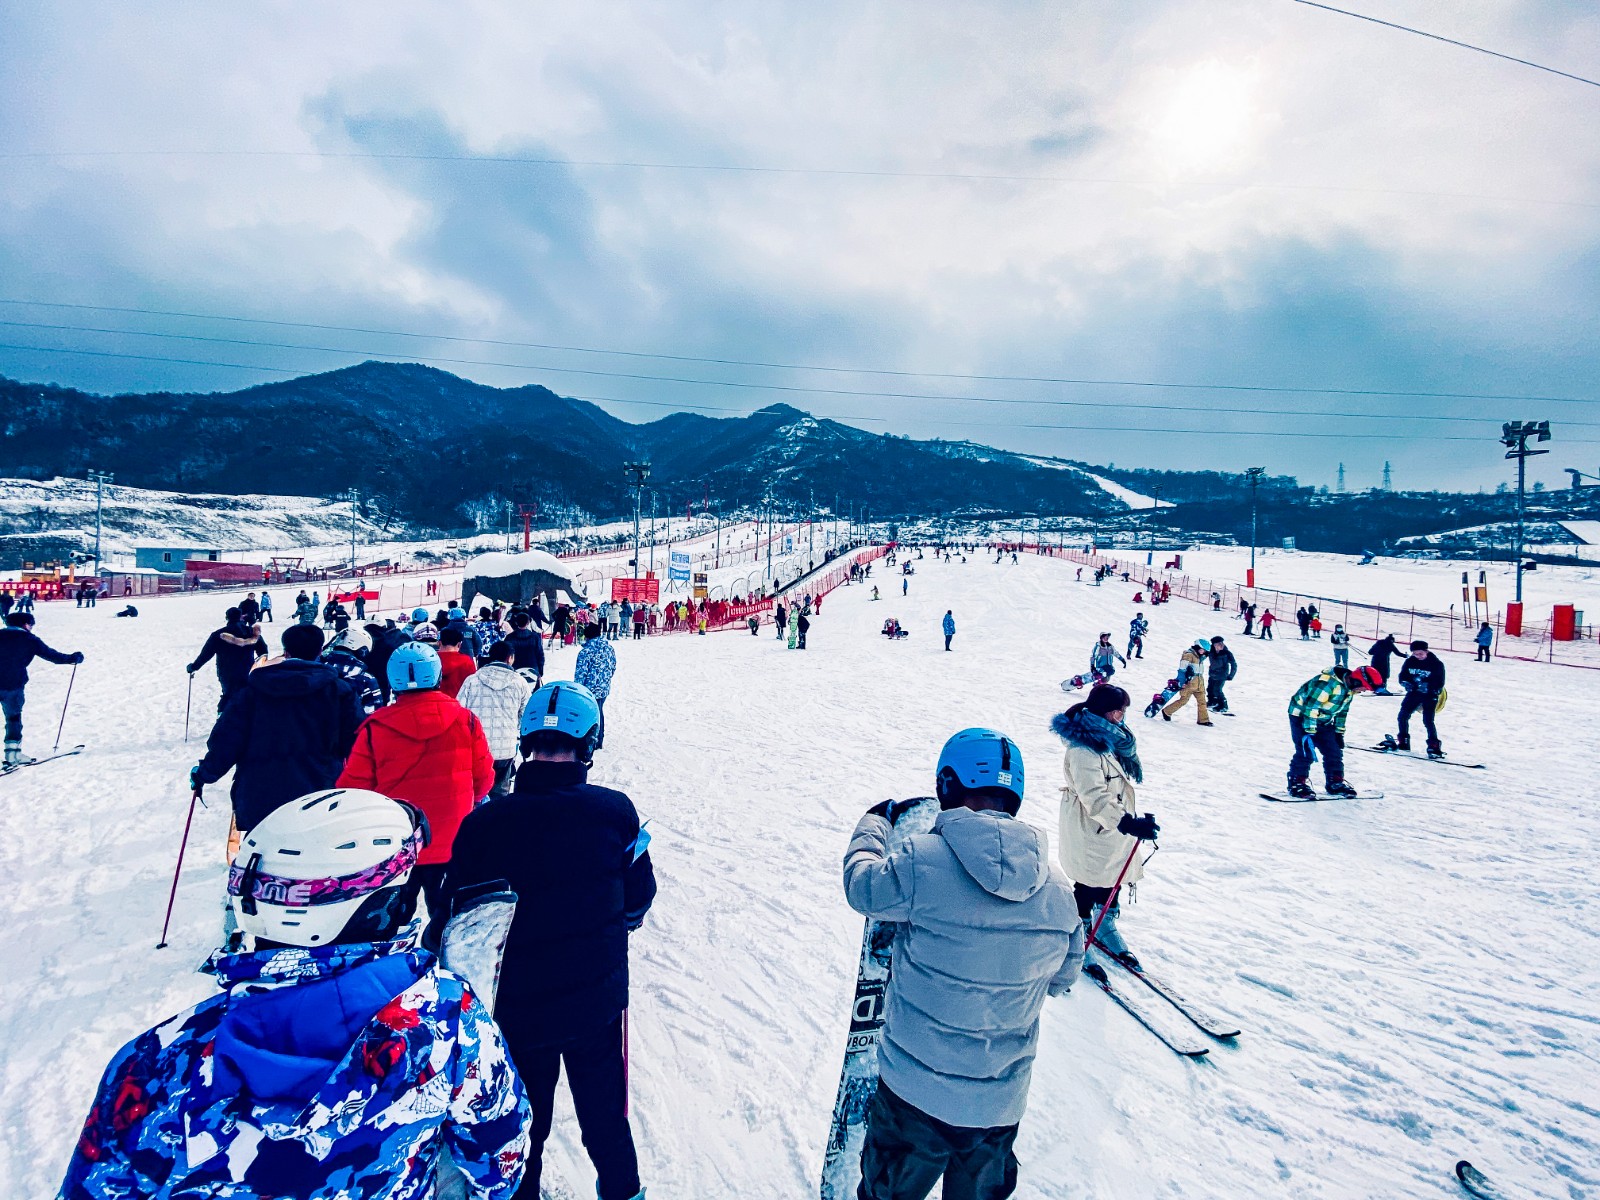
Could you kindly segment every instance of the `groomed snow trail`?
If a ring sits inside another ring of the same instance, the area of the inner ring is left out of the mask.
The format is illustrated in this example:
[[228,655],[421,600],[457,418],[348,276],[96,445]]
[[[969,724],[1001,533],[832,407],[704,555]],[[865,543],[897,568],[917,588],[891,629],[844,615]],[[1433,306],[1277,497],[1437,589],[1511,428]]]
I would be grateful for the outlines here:
[[[1384,801],[1278,807],[1255,794],[1281,785],[1289,751],[1284,705],[1293,688],[1332,658],[1326,642],[1244,642],[1229,616],[1176,602],[1153,610],[1145,657],[1118,676],[1141,708],[1195,636],[1224,633],[1240,659],[1229,693],[1238,717],[1198,729],[1189,708],[1171,724],[1132,717],[1147,775],[1139,799],[1162,823],[1161,847],[1123,921],[1125,935],[1157,972],[1240,1020],[1244,1036],[1197,1065],[1176,1058],[1087,984],[1050,1003],[1021,1140],[1022,1197],[1450,1197],[1453,1163],[1468,1156],[1516,1194],[1572,1198],[1600,1190],[1600,1111],[1593,1099],[1600,1054],[1600,935],[1592,857],[1600,826],[1587,745],[1600,674],[1449,656],[1451,701],[1441,720],[1448,750],[1492,769],[1470,773],[1370,755],[1350,755],[1353,781],[1388,793]],[[937,750],[948,733],[972,723],[1000,727],[1023,745],[1030,777],[1023,816],[1055,838],[1061,750],[1047,723],[1101,629],[1124,645],[1132,587],[1074,583],[1072,566],[1031,556],[995,567],[980,555],[964,566],[922,559],[905,600],[891,570],[874,570],[884,601],[855,586],[828,597],[803,654],[739,632],[623,643],[597,781],[627,789],[651,823],[661,898],[633,944],[633,1109],[646,1183],[661,1196],[778,1198],[813,1196],[840,1063],[861,926],[840,895],[840,858],[855,819],[875,800],[929,793]],[[41,606],[39,634],[57,648],[85,650],[63,742],[88,741],[86,753],[0,780],[0,868],[10,887],[0,939],[0,1196],[51,1196],[104,1061],[127,1038],[211,990],[194,970],[217,936],[227,786],[197,816],[168,950],[154,950],[187,800],[185,773],[199,752],[217,692],[209,667],[195,678],[194,743],[181,744],[186,662],[219,619],[223,596],[152,599],[135,622],[61,605]],[[37,664],[29,690],[27,748],[38,754],[52,743],[68,670]],[[1373,743],[1392,728],[1397,699],[1360,698],[1350,720],[1351,744]],[[581,1192],[589,1180],[569,1106],[560,1117],[550,1155]],[[954,653],[944,654],[937,623],[947,607],[959,623]],[[893,614],[913,633],[892,645],[876,631]],[[553,652],[552,676],[570,670],[573,650]]]

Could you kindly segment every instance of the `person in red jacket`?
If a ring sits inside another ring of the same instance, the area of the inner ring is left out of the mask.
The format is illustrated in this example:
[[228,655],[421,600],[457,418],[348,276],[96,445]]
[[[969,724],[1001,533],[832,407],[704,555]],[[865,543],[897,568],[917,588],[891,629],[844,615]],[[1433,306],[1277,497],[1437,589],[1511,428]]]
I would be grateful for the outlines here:
[[472,656],[462,651],[463,636],[459,630],[446,628],[439,633],[439,655],[442,671],[440,690],[453,698],[457,698],[462,684],[466,678],[476,672],[476,662]]
[[427,900],[429,924],[423,940],[426,947],[436,950],[446,915],[442,901],[446,873],[460,823],[494,785],[494,759],[479,719],[440,688],[442,673],[441,656],[430,646],[415,642],[400,646],[389,659],[386,672],[396,699],[392,705],[378,709],[362,723],[336,786],[369,790],[418,807],[428,822],[431,838],[410,878]]

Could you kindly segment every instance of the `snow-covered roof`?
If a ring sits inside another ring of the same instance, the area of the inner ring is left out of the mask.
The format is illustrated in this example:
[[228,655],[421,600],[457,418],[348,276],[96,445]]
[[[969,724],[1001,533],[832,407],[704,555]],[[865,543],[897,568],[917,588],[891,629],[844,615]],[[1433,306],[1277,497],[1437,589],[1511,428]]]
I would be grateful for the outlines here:
[[530,549],[522,552],[491,552],[479,555],[469,560],[463,568],[465,579],[477,576],[506,577],[530,570],[540,570],[563,576],[571,576],[570,566],[548,552]]
[[1581,520],[1579,521],[1563,521],[1557,522],[1581,542],[1588,545],[1600,545],[1600,520]]

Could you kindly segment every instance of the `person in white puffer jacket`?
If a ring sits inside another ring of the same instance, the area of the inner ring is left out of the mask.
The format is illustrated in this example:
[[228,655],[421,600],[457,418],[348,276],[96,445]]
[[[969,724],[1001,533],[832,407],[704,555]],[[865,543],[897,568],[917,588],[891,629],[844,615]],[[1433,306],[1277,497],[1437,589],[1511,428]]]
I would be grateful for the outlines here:
[[533,690],[533,685],[510,665],[514,649],[507,640],[503,640],[490,647],[488,663],[463,682],[456,701],[477,717],[482,726],[494,760],[494,783],[489,794],[490,799],[508,794],[518,749],[522,712]]

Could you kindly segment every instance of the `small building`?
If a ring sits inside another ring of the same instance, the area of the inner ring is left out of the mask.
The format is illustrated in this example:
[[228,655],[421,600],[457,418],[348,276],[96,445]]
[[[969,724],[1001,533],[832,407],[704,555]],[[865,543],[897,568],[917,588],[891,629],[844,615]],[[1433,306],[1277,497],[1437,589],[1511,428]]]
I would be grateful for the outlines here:
[[215,562],[220,560],[220,550],[210,548],[176,547],[161,546],[157,547],[135,547],[135,566],[178,575],[184,574],[186,563],[193,560],[203,560]]

